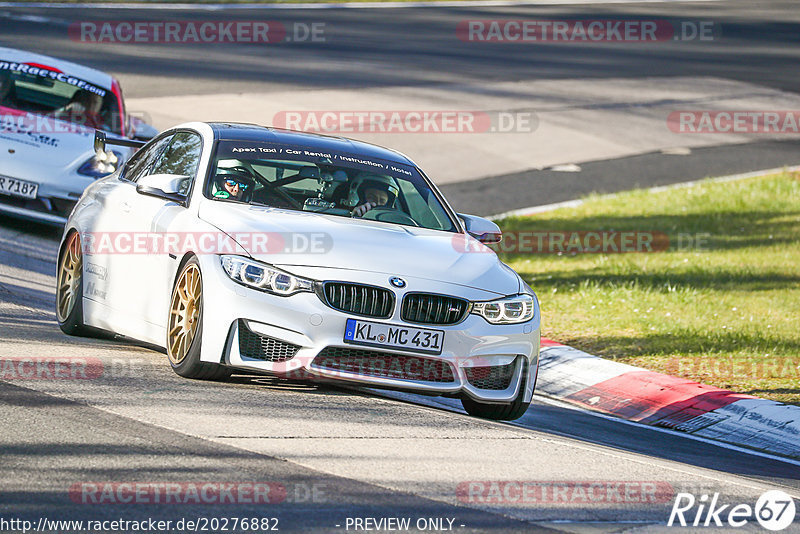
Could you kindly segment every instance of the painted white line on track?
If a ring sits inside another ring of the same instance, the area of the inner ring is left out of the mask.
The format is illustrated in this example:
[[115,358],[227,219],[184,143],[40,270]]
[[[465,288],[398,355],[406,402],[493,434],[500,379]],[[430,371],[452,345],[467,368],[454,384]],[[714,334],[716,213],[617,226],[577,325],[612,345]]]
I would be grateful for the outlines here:
[[[790,464],[800,467],[800,461],[722,442],[662,427],[652,426],[593,411],[571,403],[555,398],[536,393],[534,399],[550,405],[581,412],[585,414],[606,420],[613,421],[643,429],[647,429],[689,439],[741,453]],[[434,408],[443,408],[463,414],[459,401],[440,397],[430,397],[403,392],[373,389],[369,388],[370,394]],[[508,425],[539,432],[547,432],[535,427],[518,422],[496,422],[501,425]],[[560,437],[581,441],[582,437],[566,434]],[[786,486],[782,486],[795,493],[792,497],[800,499],[800,493],[796,493],[797,489]],[[598,442],[589,442],[600,446],[609,447]],[[634,451],[625,451],[634,454],[647,454]],[[353,388],[359,390],[362,388]]]
[[48,17],[36,15],[24,14],[15,13],[11,11],[2,11],[0,14],[0,19],[4,19],[23,22],[31,22],[41,24],[46,24],[62,26],[66,27],[70,24],[69,20],[60,18]]
[[[224,445],[251,453],[275,458],[336,477],[345,477],[334,470],[315,467],[303,461],[286,456],[275,456],[257,451],[226,439],[188,431],[171,426],[164,422],[151,420],[144,417],[134,417],[107,406],[103,406],[78,400],[71,396],[46,393],[51,396],[73,400],[114,416],[133,420],[149,425],[210,442]],[[576,437],[559,435],[557,438],[536,436],[527,438],[606,456],[648,466],[653,465],[651,460],[637,458],[637,456],[647,456],[641,453],[619,449],[594,442],[585,442]],[[670,465],[662,465],[662,469],[688,476],[700,478],[720,483],[732,484],[740,487],[763,492],[767,489],[774,489],[775,484],[767,484],[734,474],[729,478],[711,475],[714,470],[692,466],[695,470],[681,468]],[[397,392],[369,389],[369,393],[380,393],[385,399],[409,402],[429,408],[441,408],[446,405],[430,406],[414,398],[393,397],[391,394],[419,396]],[[353,476],[347,476],[350,480],[355,480],[393,491],[398,491],[389,484],[375,480],[366,481]],[[414,492],[408,492],[426,500],[449,503],[449,501],[431,496],[424,496]],[[479,420],[483,423],[504,426],[510,423],[487,420]],[[519,518],[514,518],[534,525],[540,521]],[[523,429],[547,433],[539,430],[518,425],[513,425]],[[800,499],[800,496],[790,493],[794,488],[785,488],[793,498]],[[667,459],[663,459],[664,464],[680,463]],[[469,417],[462,413],[450,412],[451,414]],[[501,513],[489,512],[498,515],[506,515]],[[709,473],[697,472],[698,469]],[[652,521],[646,523],[658,523]]]
[[[656,193],[674,189],[678,189],[692,187],[698,185],[712,183],[721,183],[741,180],[755,177],[784,172],[795,172],[800,171],[800,165],[794,166],[768,169],[736,174],[677,183],[663,186],[658,186],[646,189],[647,192]],[[491,220],[496,220],[511,217],[519,217],[557,210],[563,208],[571,208],[581,206],[585,201],[581,199],[577,199],[567,201],[518,209],[509,211],[486,217]],[[617,197],[622,193],[630,191],[600,195],[596,198],[603,199],[608,199]]]
[[354,9],[444,7],[496,7],[519,6],[548,6],[606,4],[629,4],[717,2],[722,0],[473,0],[447,0],[435,1],[384,2],[276,3],[196,4],[190,3],[158,4],[146,2],[142,3],[96,3],[18,2],[0,2],[0,8],[45,8],[68,9],[142,9],[165,10],[215,11],[226,10],[313,9]]
[[[547,443],[556,443],[579,450],[590,451],[617,459],[623,459],[643,465],[651,465],[653,461],[636,458],[636,456],[648,456],[647,453],[632,451],[607,445],[600,442],[588,441],[583,437],[565,434],[555,434],[559,439],[548,437],[541,437],[535,438]],[[664,464],[663,468],[673,472],[702,478],[720,483],[734,484],[740,487],[764,492],[766,488],[773,489],[778,486],[787,490],[793,498],[800,499],[800,494],[796,493],[796,489],[771,482],[769,484],[749,479],[735,474],[736,480],[725,479],[709,474],[693,472]],[[457,407],[441,401],[446,399],[395,391],[368,389],[370,393],[376,396],[410,403],[419,406],[431,408],[446,409],[455,414],[470,417]],[[590,415],[598,415],[606,419],[631,424],[650,429],[656,428],[589,411],[565,402],[561,405],[568,409],[584,412]],[[517,422],[482,420],[480,422],[504,426],[511,426],[544,434],[549,431],[540,429]],[[769,458],[790,463],[796,462],[780,457]],[[662,458],[665,463],[682,463],[678,461]],[[748,449],[743,449],[739,452],[750,454],[754,452]],[[674,434],[683,437],[690,437],[690,435],[678,432]],[[707,440],[710,445],[720,445],[717,441]],[[748,482],[758,484],[754,485],[738,480],[743,478]],[[542,396],[538,395],[534,398],[542,401]],[[704,470],[714,472],[709,468],[698,468]],[[547,398],[555,404],[558,400]],[[632,456],[623,456],[620,451],[625,453]],[[565,443],[558,439],[570,441]],[[435,399],[441,399],[438,403]],[[545,523],[550,521],[541,521]]]
[[52,19],[52,18],[35,15],[19,15],[8,12],[0,13],[0,17],[6,18],[19,21],[40,23],[44,23],[61,22],[57,19]]
[[593,520],[552,520],[548,521],[536,521],[537,524],[567,524],[590,525],[601,525],[632,524],[636,525],[640,524],[651,525],[658,525],[662,524],[655,521],[620,520],[599,521]]
[[[667,428],[648,425],[642,423],[631,421],[614,416],[597,412],[580,407],[566,401],[538,394],[534,398],[545,404],[576,410],[592,416],[621,423],[639,428],[644,428],[672,435],[678,437],[682,437],[705,443],[741,453],[790,464],[796,466],[800,466],[800,461],[796,460],[722,442]],[[520,424],[512,423],[509,424],[526,428],[533,429]],[[800,494],[794,494],[794,498],[800,499]],[[795,491],[792,487],[788,489]]]

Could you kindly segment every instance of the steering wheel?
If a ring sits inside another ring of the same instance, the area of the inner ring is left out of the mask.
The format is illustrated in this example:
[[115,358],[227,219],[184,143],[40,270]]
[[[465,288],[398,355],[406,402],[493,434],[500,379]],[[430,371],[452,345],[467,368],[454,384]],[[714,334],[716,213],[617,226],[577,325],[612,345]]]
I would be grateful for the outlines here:
[[367,220],[375,220],[383,222],[387,222],[415,226],[419,227],[419,225],[412,217],[405,213],[396,209],[384,207],[375,207],[366,212],[361,218]]

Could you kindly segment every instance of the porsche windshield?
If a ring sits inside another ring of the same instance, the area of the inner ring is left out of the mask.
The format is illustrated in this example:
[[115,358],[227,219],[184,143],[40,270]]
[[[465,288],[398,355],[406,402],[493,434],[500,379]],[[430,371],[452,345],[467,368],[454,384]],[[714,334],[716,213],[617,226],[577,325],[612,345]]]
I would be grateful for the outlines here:
[[93,129],[97,128],[120,134],[122,130],[122,122],[121,107],[115,94],[111,91],[59,71],[5,61],[0,58],[0,107],[50,117]]
[[205,189],[206,196],[219,201],[248,203],[292,210],[316,212],[337,216],[358,218],[446,231],[457,231],[445,208],[417,170],[411,166],[364,156],[326,151],[322,152],[295,146],[247,142],[221,141],[218,145],[211,174]]

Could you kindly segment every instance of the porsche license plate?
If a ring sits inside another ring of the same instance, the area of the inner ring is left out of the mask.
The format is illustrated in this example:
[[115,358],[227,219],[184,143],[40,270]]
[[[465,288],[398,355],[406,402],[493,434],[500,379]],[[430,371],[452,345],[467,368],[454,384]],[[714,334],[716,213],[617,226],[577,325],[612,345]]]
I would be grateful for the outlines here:
[[377,347],[386,347],[431,354],[441,354],[443,345],[444,331],[364,321],[351,318],[347,319],[344,337],[344,342],[349,343]]
[[33,199],[37,198],[38,184],[9,177],[4,176],[0,176],[0,194],[18,197]]

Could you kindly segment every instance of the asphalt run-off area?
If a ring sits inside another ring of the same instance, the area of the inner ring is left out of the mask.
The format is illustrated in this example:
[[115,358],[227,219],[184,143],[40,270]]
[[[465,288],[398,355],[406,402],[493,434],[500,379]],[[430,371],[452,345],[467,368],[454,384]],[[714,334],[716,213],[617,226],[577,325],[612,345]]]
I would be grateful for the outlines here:
[[[289,532],[410,531],[441,532],[764,532],[777,525],[785,532],[800,532],[800,518],[783,526],[776,518],[800,500],[799,423],[732,398],[709,406],[633,403],[618,384],[649,392],[653,382],[630,382],[630,369],[606,367],[592,356],[553,344],[543,345],[539,387],[529,410],[515,422],[498,422],[468,416],[457,399],[239,373],[221,382],[188,380],[174,374],[162,349],[119,337],[68,337],[59,330],[55,313],[56,270],[61,229],[0,216],[0,532]],[[794,0],[617,2],[469,2],[344,5],[117,5],[0,3],[0,46],[54,56],[114,74],[123,88],[128,113],[162,130],[187,121],[231,121],[301,129],[362,140],[398,150],[416,161],[459,213],[490,216],[602,194],[800,165],[800,46],[800,13]],[[778,450],[752,444],[779,430],[790,436]],[[634,415],[616,409],[623,400],[638,407]],[[1,158],[6,158],[6,142],[0,134]]]

